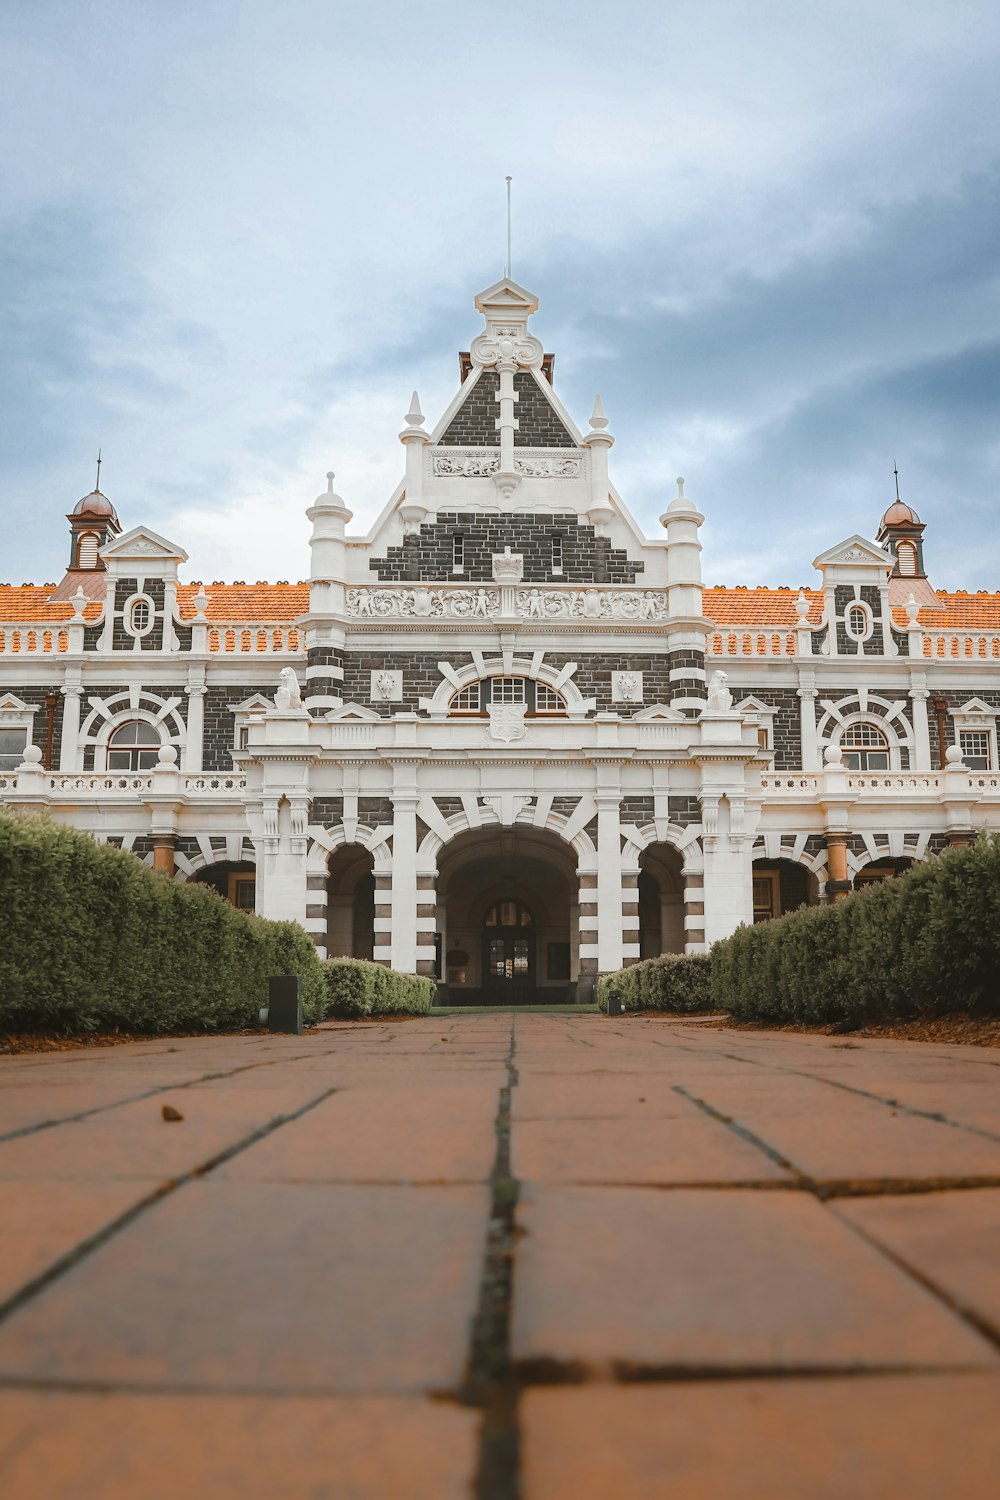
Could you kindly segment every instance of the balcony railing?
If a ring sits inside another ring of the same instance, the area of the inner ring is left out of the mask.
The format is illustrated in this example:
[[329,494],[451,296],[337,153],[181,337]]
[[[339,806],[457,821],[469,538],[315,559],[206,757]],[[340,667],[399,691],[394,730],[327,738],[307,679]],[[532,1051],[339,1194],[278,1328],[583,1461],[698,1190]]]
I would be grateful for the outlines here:
[[[70,800],[84,797],[104,800],[110,798],[142,798],[168,789],[162,776],[152,773],[77,772],[41,772],[33,769],[20,777],[16,771],[3,773],[0,777],[0,794],[24,794]],[[242,772],[167,773],[177,792],[183,797],[207,800],[212,797],[241,795],[247,780]]]

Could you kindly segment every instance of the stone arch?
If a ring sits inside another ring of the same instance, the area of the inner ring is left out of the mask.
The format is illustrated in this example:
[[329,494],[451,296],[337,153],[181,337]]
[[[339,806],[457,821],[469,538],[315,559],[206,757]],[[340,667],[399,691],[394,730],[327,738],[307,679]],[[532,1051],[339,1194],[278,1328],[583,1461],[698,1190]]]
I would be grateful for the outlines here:
[[[330,916],[329,905],[329,859],[340,849],[353,845],[364,848],[371,855],[375,880],[375,901],[380,892],[387,892],[391,883],[391,825],[383,825],[374,829],[354,822],[349,831],[342,822],[328,828],[314,823],[307,827],[306,887],[307,893],[305,928],[313,939],[320,957],[326,957]],[[376,938],[374,958],[388,960],[388,953],[380,949]]]
[[[430,797],[421,798],[417,812],[428,826],[428,830],[419,843],[417,853],[417,873],[436,874],[438,856],[441,850],[462,834],[479,829],[508,826],[531,827],[556,834],[575,851],[580,870],[595,871],[597,862],[597,849],[581,818],[588,822],[597,813],[593,798],[582,797],[576,811],[570,816],[553,812],[550,805],[546,807],[543,800],[526,794],[513,794],[510,807],[503,807],[504,798],[476,798],[474,813],[468,805],[446,817],[440,813]],[[493,806],[494,801],[501,804],[499,808]]]
[[[891,700],[864,690],[852,692],[837,700],[823,699],[820,705],[824,711],[817,724],[817,742],[821,756],[827,746],[837,741],[845,729],[856,723],[868,723],[876,726],[885,737],[888,745],[891,770],[909,769],[915,750],[915,740],[913,728],[905,713],[906,699]],[[907,766],[903,764],[904,751],[908,762]]]
[[862,850],[847,848],[847,866],[851,879],[868,865],[884,861],[907,859],[915,863],[924,862],[932,856],[928,846],[931,835],[929,830],[911,833],[900,830],[890,830],[883,833],[864,833],[859,836],[863,844]]
[[137,690],[133,688],[112,695],[104,699],[90,697],[91,710],[82,723],[79,738],[80,752],[85,755],[89,747],[93,755],[93,769],[100,772],[106,769],[108,743],[114,732],[130,721],[137,720],[151,724],[161,736],[162,743],[173,745],[180,752],[186,744],[187,732],[184,720],[178,709],[182,701],[180,697],[163,698],[151,690]]
[[179,849],[174,852],[174,879],[183,882],[190,880],[202,871],[216,864],[237,863],[256,865],[256,850],[249,834],[226,835],[226,846],[218,850],[212,846],[210,837],[204,836],[198,839],[199,848],[197,853],[188,854]]
[[[705,952],[704,895],[704,855],[701,824],[680,825],[663,821],[636,825],[623,825],[622,875],[623,887],[631,887],[631,893],[625,889],[626,900],[636,908],[634,915],[623,917],[623,925],[627,923],[634,930],[635,946],[641,946],[639,900],[639,883],[642,855],[659,844],[671,849],[680,857],[683,886],[683,952],[690,953]],[[663,918],[661,914],[661,941],[663,936]]]

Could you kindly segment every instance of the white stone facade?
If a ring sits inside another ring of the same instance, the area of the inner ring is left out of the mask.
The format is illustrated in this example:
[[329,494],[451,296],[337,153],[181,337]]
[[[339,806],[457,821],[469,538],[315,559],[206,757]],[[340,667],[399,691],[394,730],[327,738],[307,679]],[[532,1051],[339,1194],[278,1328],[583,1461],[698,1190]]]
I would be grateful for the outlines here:
[[428,431],[415,394],[401,434],[406,473],[368,536],[348,535],[351,513],[330,485],[314,503],[308,585],[189,585],[178,578],[187,554],[146,527],[122,534],[111,505],[96,491],[73,511],[71,568],[59,587],[0,587],[0,800],[38,808],[124,846],[176,879],[207,879],[232,900],[304,924],[323,952],[354,953],[440,977],[443,994],[460,1001],[590,998],[596,976],[659,951],[700,951],[738,926],[931,856],[983,826],[999,828],[1000,600],[994,595],[935,594],[925,576],[921,523],[901,502],[883,517],[879,544],[854,535],[821,554],[815,591],[702,588],[698,512],[678,480],[656,538],[644,537],[607,476],[612,436],[599,398],[583,433],[551,386],[552,359],[528,327],[536,299],[506,279],[475,299],[485,325],[462,360],[463,384],[435,428]]

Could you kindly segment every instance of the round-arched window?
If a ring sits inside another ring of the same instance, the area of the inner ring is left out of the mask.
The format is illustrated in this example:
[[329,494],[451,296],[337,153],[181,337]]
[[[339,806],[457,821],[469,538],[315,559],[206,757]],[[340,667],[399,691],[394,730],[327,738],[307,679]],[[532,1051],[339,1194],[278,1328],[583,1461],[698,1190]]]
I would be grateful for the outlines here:
[[108,769],[118,771],[139,771],[153,768],[157,763],[161,740],[155,726],[145,721],[137,720],[128,722],[115,731],[108,744]]
[[839,742],[843,755],[843,764],[849,769],[864,771],[889,769],[889,746],[886,737],[878,727],[868,722],[861,721],[850,725],[844,729]]

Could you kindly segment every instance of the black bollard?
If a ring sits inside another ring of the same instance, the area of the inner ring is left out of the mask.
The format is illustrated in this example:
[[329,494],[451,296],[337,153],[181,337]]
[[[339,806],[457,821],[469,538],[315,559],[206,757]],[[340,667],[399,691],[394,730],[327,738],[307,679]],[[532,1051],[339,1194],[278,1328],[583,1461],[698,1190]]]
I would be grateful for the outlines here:
[[608,1016],[620,1016],[624,1014],[624,1011],[619,993],[615,985],[609,982],[607,990],[608,1006]]
[[301,980],[299,975],[280,975],[269,978],[269,993],[267,1015],[267,1025],[271,1033],[303,1034],[303,1015],[300,991]]

